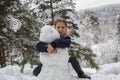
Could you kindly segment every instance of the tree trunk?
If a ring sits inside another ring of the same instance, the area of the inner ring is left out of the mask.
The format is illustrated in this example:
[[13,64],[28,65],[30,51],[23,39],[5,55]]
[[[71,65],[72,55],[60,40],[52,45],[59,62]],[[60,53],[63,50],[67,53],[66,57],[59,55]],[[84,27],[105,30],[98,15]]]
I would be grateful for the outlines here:
[[50,0],[51,12],[51,16],[52,20],[51,25],[55,24],[54,23],[54,19],[53,8],[53,0]]
[[4,44],[2,40],[0,38],[0,63],[1,67],[5,67],[6,66],[6,62],[4,49]]

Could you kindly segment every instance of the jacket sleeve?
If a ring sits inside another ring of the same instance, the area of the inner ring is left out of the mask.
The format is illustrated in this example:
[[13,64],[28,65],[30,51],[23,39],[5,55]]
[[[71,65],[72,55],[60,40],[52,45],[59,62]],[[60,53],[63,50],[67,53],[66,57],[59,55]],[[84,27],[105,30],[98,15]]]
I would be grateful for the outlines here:
[[[71,43],[71,40],[69,36],[68,36],[64,38],[57,39],[51,43],[51,46],[54,48],[62,48],[69,47]],[[37,43],[36,47],[37,51],[42,52],[47,52],[47,46],[45,45],[49,44],[44,42],[41,42]]]
[[68,36],[64,38],[57,39],[50,44],[55,48],[65,48],[70,46],[71,42],[71,38]]
[[37,51],[42,52],[47,52],[47,47],[45,46],[49,43],[42,42],[38,42],[40,43],[37,43],[36,47]]

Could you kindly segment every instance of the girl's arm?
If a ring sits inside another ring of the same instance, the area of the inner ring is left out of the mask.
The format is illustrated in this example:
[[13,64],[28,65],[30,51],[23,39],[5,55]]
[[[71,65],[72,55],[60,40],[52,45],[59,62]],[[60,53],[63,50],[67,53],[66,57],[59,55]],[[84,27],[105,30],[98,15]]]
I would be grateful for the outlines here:
[[48,43],[43,42],[39,42],[38,44],[37,42],[36,49],[40,52],[47,52],[47,47]]
[[[61,38],[54,41],[50,44],[54,49],[57,48],[62,48],[69,47],[71,43],[71,40],[69,36],[66,37],[62,38]],[[48,52],[47,49],[47,45],[49,44],[44,42],[40,42],[36,45],[36,49],[40,52]]]
[[71,39],[68,35],[67,37],[61,38],[56,40],[51,43],[51,45],[55,48],[62,48],[69,47],[71,43]]

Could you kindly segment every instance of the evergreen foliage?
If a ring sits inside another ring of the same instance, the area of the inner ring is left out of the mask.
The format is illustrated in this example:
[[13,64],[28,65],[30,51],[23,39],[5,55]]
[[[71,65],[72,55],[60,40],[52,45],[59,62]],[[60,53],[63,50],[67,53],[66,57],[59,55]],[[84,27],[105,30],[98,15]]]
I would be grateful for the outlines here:
[[84,14],[81,19],[80,23],[88,27],[99,25],[98,19],[95,15],[93,11],[86,10],[84,13]]
[[10,52],[11,44],[13,44],[14,39],[15,37],[14,32],[7,24],[7,18],[8,14],[9,14],[13,11],[9,10],[13,7],[11,5],[15,4],[13,3],[17,1],[18,0],[0,0],[0,41],[1,39],[4,44],[5,45],[0,47],[6,48],[5,49],[5,53],[3,53],[7,56],[9,56],[8,53],[9,50]]
[[[71,4],[68,5],[72,8],[64,8],[64,5],[62,9],[61,7],[61,9],[54,12],[54,16],[55,18],[58,17],[59,14],[60,18],[62,18],[66,20],[67,20],[68,26],[68,27],[70,30],[70,35],[72,38],[72,43],[70,47],[69,52],[70,55],[75,57],[78,58],[82,59],[83,61],[83,59],[87,61],[91,66],[92,67],[98,69],[98,65],[96,64],[94,59],[95,55],[90,48],[84,47],[79,44],[73,40],[77,37],[80,37],[78,32],[77,31],[79,26],[78,26],[74,20],[74,18],[70,15],[75,15],[74,8],[74,3],[73,5],[71,0]],[[93,20],[92,24],[95,20],[96,21],[98,25],[98,21],[97,17],[92,16],[91,19],[92,20]],[[72,7],[71,5],[72,3]]]
[[[19,1],[13,1],[13,0],[9,1],[10,3],[8,4],[8,2],[6,2],[6,5],[7,5],[5,10],[3,10],[4,12],[3,12],[4,14],[1,13],[1,16],[3,16],[1,20],[2,20],[3,23],[2,23],[3,25],[1,30],[2,32],[1,32],[2,34],[0,36],[2,36],[4,38],[3,40],[5,40],[6,45],[5,45],[7,47],[7,53],[12,53],[13,48],[16,48],[17,50],[16,53],[12,55],[10,54],[8,55],[8,58],[13,58],[13,55],[17,55],[17,56],[14,56],[14,57],[18,57],[18,58],[22,56],[23,57],[23,60],[21,63],[23,65],[22,67],[24,67],[25,64],[25,61],[30,63],[33,64],[33,61],[36,62],[34,61],[34,57],[36,57],[37,56],[37,51],[35,50],[35,45],[37,42],[38,41],[38,34],[39,34],[39,30],[41,30],[39,29],[41,25],[42,26],[43,24],[42,23],[38,23],[35,17],[33,14],[31,14],[31,12],[26,10],[25,6],[22,7],[22,4]],[[12,63],[13,62],[15,61],[13,59],[10,59],[10,60],[13,60],[13,61],[11,61],[11,64],[14,64],[14,63]],[[15,63],[19,64],[20,62],[17,61]],[[11,3],[14,3],[14,4],[11,4]],[[28,5],[28,4],[25,4],[25,5]],[[20,54],[17,53],[20,52]],[[8,5],[10,5],[8,6]],[[3,15],[4,15],[4,16]]]

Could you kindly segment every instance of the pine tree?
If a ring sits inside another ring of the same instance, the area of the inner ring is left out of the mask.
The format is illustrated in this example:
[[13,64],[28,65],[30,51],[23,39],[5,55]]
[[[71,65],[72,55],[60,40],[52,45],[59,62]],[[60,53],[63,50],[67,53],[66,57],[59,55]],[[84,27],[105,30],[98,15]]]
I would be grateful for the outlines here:
[[[77,31],[78,27],[78,26],[75,22],[75,21],[71,15],[74,15],[75,14],[74,5],[72,2],[72,0],[48,0],[43,1],[41,0],[41,2],[39,2],[39,7],[38,5],[39,11],[39,13],[35,13],[33,14],[37,14],[39,15],[35,15],[40,18],[41,22],[46,23],[44,24],[48,24],[52,21],[55,21],[51,19],[61,18],[66,19],[68,24],[68,28],[69,27],[72,39],[72,44],[69,51],[70,55],[73,56],[86,60],[93,66],[91,67],[95,67],[98,68],[98,67],[95,63],[93,58],[95,57],[95,56],[92,51],[88,48],[85,48],[83,47],[79,44],[74,41],[74,38],[79,37],[79,35]],[[84,58],[79,57],[81,56]],[[51,4],[52,1],[52,6]],[[50,12],[52,13],[47,13]],[[52,8],[54,9],[51,9]]]
[[33,1],[30,1],[28,2],[23,5],[19,4],[21,5],[17,7],[20,8],[14,12],[14,17],[20,20],[22,24],[22,25],[18,31],[16,32],[16,36],[17,40],[15,42],[17,49],[22,53],[23,59],[21,63],[20,64],[21,68],[21,72],[23,72],[24,67],[26,63],[30,63],[32,68],[33,65],[33,63],[34,65],[36,61],[35,61],[36,59],[34,58],[38,56],[36,55],[38,55],[36,51],[35,46],[38,40],[38,38],[40,27],[42,27],[44,25],[41,21],[41,24],[38,20],[37,22],[37,16],[34,12],[34,8],[32,9],[28,9],[31,3],[37,4],[37,3]]
[[[9,0],[11,1],[6,0],[2,2],[1,3],[1,10],[0,8],[1,15],[0,13],[1,18],[0,19],[2,23],[1,23],[2,25],[0,29],[1,29],[0,36],[2,36],[5,44],[7,53],[11,53],[16,50],[18,50],[14,53],[16,54],[9,54],[8,56],[9,60],[10,58],[11,64],[14,64],[14,59],[16,57],[23,57],[22,63],[20,60],[22,67],[21,72],[23,72],[24,65],[28,62],[32,64],[33,64],[34,58],[34,56],[36,56],[35,52],[36,53],[37,53],[35,49],[35,45],[37,42],[38,41],[39,27],[43,25],[42,23],[37,22],[36,18],[34,17],[36,17],[33,13],[32,15],[32,11],[29,10],[29,12],[25,6],[28,5],[27,3],[23,6],[20,2],[19,0]],[[18,60],[16,63],[15,61],[15,63],[19,64]]]
[[[92,51],[90,48],[84,47],[79,44],[78,43],[74,41],[74,39],[80,37],[78,32],[77,31],[79,26],[76,24],[74,18],[72,16],[76,14],[74,8],[75,8],[74,6],[74,2],[73,4],[72,0],[66,0],[68,1],[64,0],[66,1],[62,0],[60,0],[53,2],[54,5],[56,4],[57,6],[53,6],[54,14],[53,12],[54,16],[55,19],[59,17],[59,18],[63,18],[63,19],[67,20],[68,26],[70,30],[70,35],[72,38],[72,42],[71,46],[69,50],[69,53],[71,56],[79,58],[83,60],[83,59],[87,61],[91,66],[92,67],[97,68],[98,70],[98,66],[95,62],[94,57],[96,56]],[[97,18],[93,18],[93,20],[95,19]],[[58,8],[59,7],[61,8]]]
[[[11,13],[10,8],[12,7],[10,6],[14,4],[14,2],[18,1],[16,0],[0,0],[0,40],[3,41],[1,42],[5,44],[1,47],[4,48],[5,48],[5,52],[4,55],[9,55],[8,54],[8,52],[10,48],[10,46],[12,42],[14,35],[13,36],[14,32],[10,29],[12,28],[8,27],[6,23],[7,23],[6,19],[9,13]],[[8,56],[4,56],[6,57]]]

